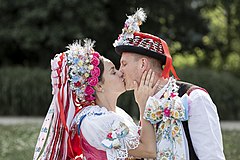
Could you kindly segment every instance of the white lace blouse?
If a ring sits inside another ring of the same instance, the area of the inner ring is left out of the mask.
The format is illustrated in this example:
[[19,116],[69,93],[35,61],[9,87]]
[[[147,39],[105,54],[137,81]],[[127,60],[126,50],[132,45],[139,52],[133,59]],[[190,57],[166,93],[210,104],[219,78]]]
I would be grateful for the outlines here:
[[138,135],[139,128],[134,122],[133,120],[125,111],[118,107],[116,107],[116,112],[108,111],[105,107],[95,106],[91,106],[84,108],[81,112],[76,115],[74,120],[72,124],[77,123],[80,127],[78,132],[80,133],[80,129],[82,135],[92,147],[95,147],[96,149],[106,151],[107,159],[115,160],[116,159],[124,159],[128,157],[128,149],[135,149],[139,144],[139,133]]

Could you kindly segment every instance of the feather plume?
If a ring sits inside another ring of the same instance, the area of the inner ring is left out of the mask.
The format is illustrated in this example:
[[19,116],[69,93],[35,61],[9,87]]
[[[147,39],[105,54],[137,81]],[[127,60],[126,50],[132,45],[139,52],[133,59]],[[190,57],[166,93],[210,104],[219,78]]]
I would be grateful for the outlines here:
[[133,16],[136,20],[137,18],[137,21],[145,22],[146,18],[147,18],[147,16],[144,10],[142,9],[144,8],[141,8],[137,9],[137,10]]

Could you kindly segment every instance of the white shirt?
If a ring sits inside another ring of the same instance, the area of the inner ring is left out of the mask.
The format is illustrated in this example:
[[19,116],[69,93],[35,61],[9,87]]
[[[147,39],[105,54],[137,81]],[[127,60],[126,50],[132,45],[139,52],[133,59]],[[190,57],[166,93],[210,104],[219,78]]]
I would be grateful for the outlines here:
[[189,124],[189,130],[193,146],[195,151],[197,155],[200,160],[224,160],[225,158],[223,151],[223,147],[221,129],[218,115],[216,106],[213,102],[209,95],[209,94],[202,90],[198,89],[195,89],[197,90],[193,90],[190,94],[189,97],[191,101],[189,105],[190,106],[189,115],[188,126]]
[[[189,106],[189,121],[188,119],[189,130],[193,146],[197,156],[200,160],[225,160],[225,157],[223,152],[223,148],[222,137],[219,119],[216,106],[215,105],[211,99],[209,95],[209,94],[204,91],[199,89],[195,89],[190,93],[189,98],[190,99]],[[157,94],[154,95],[155,98],[160,98],[159,95],[162,95],[163,90],[165,90],[165,86],[164,88],[160,90]]]

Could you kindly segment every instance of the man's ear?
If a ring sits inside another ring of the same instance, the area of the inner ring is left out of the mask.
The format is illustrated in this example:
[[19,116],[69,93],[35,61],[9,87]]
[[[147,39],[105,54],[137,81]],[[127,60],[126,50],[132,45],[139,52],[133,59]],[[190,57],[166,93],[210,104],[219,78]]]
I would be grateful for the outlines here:
[[149,63],[148,59],[146,58],[142,58],[139,60],[139,64],[140,62],[139,68],[142,72],[142,73],[146,70],[147,70]]

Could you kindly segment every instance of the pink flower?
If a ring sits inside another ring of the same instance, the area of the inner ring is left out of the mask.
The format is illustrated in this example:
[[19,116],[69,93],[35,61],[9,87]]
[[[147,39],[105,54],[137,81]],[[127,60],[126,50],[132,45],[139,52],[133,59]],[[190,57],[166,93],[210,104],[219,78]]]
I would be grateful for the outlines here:
[[90,72],[92,77],[98,77],[100,74],[100,69],[98,67],[94,67]]
[[89,95],[84,98],[88,101],[92,101],[95,100],[95,97],[91,95]]
[[94,89],[90,86],[87,86],[85,90],[85,93],[88,95],[92,95],[94,93]]
[[90,86],[96,86],[98,82],[98,78],[96,77],[90,77],[89,79],[88,77],[88,82]]
[[99,58],[100,56],[101,55],[97,52],[94,52],[93,55],[93,57]]
[[100,62],[100,60],[96,57],[94,55],[91,61],[91,64],[94,66],[98,66]]
[[167,117],[171,116],[170,115],[170,110],[167,108],[165,108],[164,111],[164,115]]

